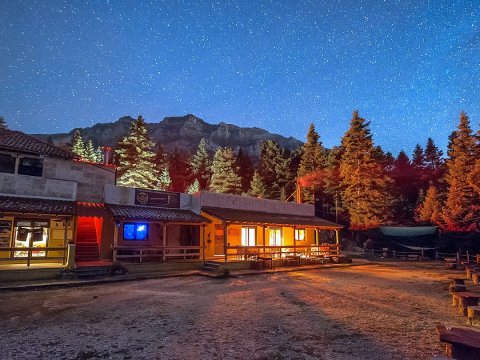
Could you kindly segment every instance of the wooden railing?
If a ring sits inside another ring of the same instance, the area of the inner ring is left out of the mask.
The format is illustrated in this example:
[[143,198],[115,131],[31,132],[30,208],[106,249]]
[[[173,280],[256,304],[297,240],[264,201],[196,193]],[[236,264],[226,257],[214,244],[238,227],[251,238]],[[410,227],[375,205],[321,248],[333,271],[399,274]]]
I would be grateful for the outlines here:
[[[65,265],[67,261],[67,247],[4,247],[0,249],[0,261],[11,262],[17,263],[20,261],[25,261],[28,268],[31,264],[33,260],[61,260],[63,265]],[[27,256],[13,256],[15,252],[27,252]],[[48,252],[59,252],[62,254],[59,256],[48,256]],[[33,256],[34,252],[38,252],[46,254],[43,256]],[[8,253],[8,257],[1,256],[5,253]]]
[[244,259],[245,260],[259,256],[268,256],[274,258],[282,258],[288,256],[320,257],[326,258],[337,257],[340,255],[340,246],[336,244],[322,244],[318,245],[312,244],[314,245],[290,246],[231,246],[227,247],[227,260],[234,258],[238,260]]
[[143,247],[121,246],[115,246],[113,249],[113,260],[115,261],[125,259],[138,260],[139,262],[150,261],[165,261],[169,258],[174,258],[186,260],[189,259],[200,259],[202,252],[202,246],[177,246],[155,247]]

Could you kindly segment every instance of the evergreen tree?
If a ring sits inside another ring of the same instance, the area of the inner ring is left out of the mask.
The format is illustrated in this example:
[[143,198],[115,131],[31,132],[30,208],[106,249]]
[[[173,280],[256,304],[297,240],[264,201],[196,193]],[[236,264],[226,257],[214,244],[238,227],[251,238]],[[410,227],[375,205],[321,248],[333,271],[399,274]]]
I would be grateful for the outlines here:
[[440,168],[442,164],[442,160],[443,152],[440,150],[438,148],[435,144],[432,138],[428,137],[427,142],[425,149],[424,156],[425,162],[427,167],[433,170]]
[[242,184],[242,191],[246,193],[249,189],[254,173],[254,167],[251,159],[249,155],[245,151],[240,148],[237,154],[237,161],[238,175],[240,176]]
[[375,160],[375,150],[368,122],[359,116],[358,111],[354,111],[349,128],[342,139],[342,156],[340,166],[340,175],[344,189],[343,194],[343,203],[349,213],[350,221],[350,227],[353,229],[363,229],[374,228],[385,222],[389,218],[392,199],[388,191],[391,181],[387,176],[383,168]]
[[77,155],[81,158],[85,158],[85,147],[83,139],[81,134],[79,130],[77,130],[79,129],[75,130],[72,136],[72,152]]
[[190,184],[192,183],[193,178],[190,166],[190,161],[189,156],[186,152],[178,150],[176,147],[173,152],[169,154],[168,161],[168,167],[171,180],[171,185],[170,187],[172,191],[181,192],[185,192]]
[[341,195],[343,191],[340,176],[340,163],[342,152],[340,147],[335,146],[328,151],[325,170],[323,174],[324,192],[324,197],[326,201],[328,210],[327,212],[329,217],[333,220],[337,221],[343,216],[344,210],[342,206]]
[[118,180],[118,184],[122,186],[141,188],[157,189],[157,184],[158,172],[154,162],[155,154],[153,151],[154,144],[149,138],[145,122],[141,115],[136,120],[131,123],[129,134],[120,141],[115,151],[118,158],[119,165],[117,170]]
[[102,147],[98,146],[95,151],[96,162],[101,163],[105,162],[104,161],[104,155]]
[[439,196],[437,190],[434,186],[430,186],[425,197],[416,209],[416,213],[415,220],[419,222],[433,224],[438,224],[441,222],[441,218],[440,214],[441,210],[441,204]]
[[421,170],[425,168],[425,158],[424,151],[420,144],[417,144],[414,149],[412,157],[412,162],[411,162],[414,169],[416,169]]
[[8,126],[6,121],[4,117],[2,116],[0,116],[0,129],[8,129]]
[[224,193],[239,194],[241,191],[241,180],[237,173],[236,164],[236,158],[232,148],[226,148],[218,147],[215,153],[212,164],[212,176],[209,190],[215,192]]
[[272,140],[267,140],[261,145],[260,160],[258,171],[264,183],[268,185],[265,197],[269,199],[280,199],[281,190],[286,184],[286,180],[288,168],[288,164],[283,152],[278,143]]
[[190,185],[187,191],[189,194],[193,194],[199,192],[200,190],[200,184],[197,178],[195,178],[194,182]]
[[472,186],[477,193],[478,196],[480,196],[480,130],[478,130],[476,137],[475,157],[476,159],[475,164],[471,172],[468,177],[469,184]]
[[169,190],[172,181],[171,180],[169,172],[168,167],[164,167],[160,173],[157,183],[157,189],[160,190],[165,191]]
[[476,159],[476,149],[475,138],[472,134],[472,130],[470,126],[470,121],[465,113],[461,112],[459,125],[457,129],[456,135],[453,139],[451,146],[449,159],[447,161],[447,173],[446,180],[448,187],[447,200],[443,209],[442,216],[446,224],[446,229],[450,231],[474,231],[478,226],[478,217],[480,216],[479,199],[467,178],[474,171]]
[[206,149],[206,142],[204,138],[202,138],[199,143],[198,148],[196,152],[192,157],[190,164],[193,176],[197,179],[199,183],[200,189],[207,189],[210,179],[212,175],[211,170],[211,161]]
[[258,172],[259,171],[255,171],[251,181],[250,188],[247,194],[247,195],[258,198],[264,198],[266,193],[267,188]]
[[85,145],[84,159],[90,162],[97,162],[97,156],[92,140],[89,140],[87,143],[86,147]]
[[303,146],[303,152],[298,171],[298,180],[302,185],[302,201],[308,203],[314,203],[315,199],[315,185],[319,184],[307,184],[301,179],[306,176],[322,170],[325,168],[326,158],[326,153],[322,144],[319,140],[320,137],[316,131],[313,123],[311,123],[307,134],[306,141]]

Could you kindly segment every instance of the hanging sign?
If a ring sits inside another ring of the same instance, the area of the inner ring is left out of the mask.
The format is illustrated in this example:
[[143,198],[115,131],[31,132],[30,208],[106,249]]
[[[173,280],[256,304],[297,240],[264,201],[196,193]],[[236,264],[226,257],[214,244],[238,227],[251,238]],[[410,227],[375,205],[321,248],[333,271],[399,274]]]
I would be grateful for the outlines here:
[[171,208],[180,208],[180,193],[166,192],[162,191],[158,191],[139,189],[135,189],[135,197],[134,204],[136,205],[149,206]]

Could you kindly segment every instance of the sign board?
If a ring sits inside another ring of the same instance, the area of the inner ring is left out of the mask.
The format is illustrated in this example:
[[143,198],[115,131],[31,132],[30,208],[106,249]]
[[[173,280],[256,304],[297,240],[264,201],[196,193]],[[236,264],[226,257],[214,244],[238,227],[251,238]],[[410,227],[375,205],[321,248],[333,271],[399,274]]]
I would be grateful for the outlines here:
[[180,193],[166,192],[162,191],[158,191],[139,189],[135,189],[135,198],[134,203],[135,205],[150,206],[169,208],[180,208]]

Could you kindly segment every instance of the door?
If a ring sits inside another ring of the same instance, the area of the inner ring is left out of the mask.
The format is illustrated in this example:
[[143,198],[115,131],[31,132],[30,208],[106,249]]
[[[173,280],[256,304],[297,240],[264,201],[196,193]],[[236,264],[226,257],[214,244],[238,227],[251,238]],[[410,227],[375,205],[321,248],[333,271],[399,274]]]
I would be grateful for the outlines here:
[[217,255],[224,255],[224,232],[223,225],[221,224],[215,224],[215,239],[214,254]]

